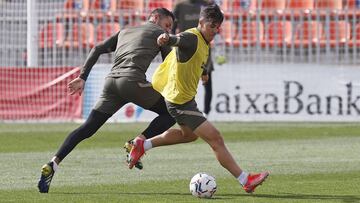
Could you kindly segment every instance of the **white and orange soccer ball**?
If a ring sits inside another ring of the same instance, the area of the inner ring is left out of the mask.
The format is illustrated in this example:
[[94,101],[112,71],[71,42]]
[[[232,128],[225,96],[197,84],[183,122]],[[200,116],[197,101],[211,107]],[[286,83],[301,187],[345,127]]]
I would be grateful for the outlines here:
[[214,177],[209,175],[205,173],[199,173],[195,175],[194,175],[191,180],[189,185],[191,194],[196,197],[201,198],[211,198],[215,192],[216,192],[217,188],[216,182]]

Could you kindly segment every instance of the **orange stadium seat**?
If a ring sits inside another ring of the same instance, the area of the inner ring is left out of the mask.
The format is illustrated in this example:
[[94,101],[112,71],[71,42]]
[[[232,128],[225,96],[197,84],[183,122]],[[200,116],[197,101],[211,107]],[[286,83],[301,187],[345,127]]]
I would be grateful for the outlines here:
[[172,0],[149,0],[145,1],[147,2],[147,7],[148,11],[151,11],[156,8],[163,7],[168,9],[171,10],[173,9],[173,4]]
[[69,48],[72,47],[76,48],[90,46],[88,47],[93,47],[94,45],[94,37],[95,29],[92,23],[85,23],[77,24],[79,23],[74,23],[72,27],[73,28],[68,31],[70,31],[68,36],[65,42],[65,47]]
[[272,47],[280,47],[285,44],[290,44],[292,41],[292,23],[289,21],[278,21],[276,22],[271,22],[266,25],[265,26],[265,35],[262,44],[263,47],[267,46]]
[[350,40],[351,31],[349,22],[344,21],[331,21],[330,23],[328,37],[325,33],[323,36],[320,42],[320,46],[324,46],[329,43],[332,47],[336,46],[340,46],[345,44],[346,42]]
[[314,0],[289,0],[288,3],[287,7],[289,11],[289,12],[293,12],[296,15],[300,15],[306,13],[310,13],[314,8]]
[[302,46],[305,47],[314,45],[318,43],[323,34],[323,27],[321,23],[316,21],[308,21],[301,23],[297,24],[296,28],[295,29],[295,38],[294,43],[296,47]]
[[[55,27],[53,23],[51,23],[44,25],[44,27],[40,30],[39,37],[39,47],[42,48],[51,48],[55,45],[62,45],[65,39],[64,34],[64,25],[61,23],[56,23],[56,25]],[[55,36],[55,40],[54,38]]]
[[99,24],[96,28],[96,42],[100,42],[106,39],[117,32],[120,31],[120,27],[119,23],[105,23],[103,24]]
[[252,21],[248,22],[243,22],[239,27],[239,36],[237,37],[240,41],[240,45],[245,47],[248,46],[253,46],[257,44],[255,43],[260,43],[263,39],[264,31],[264,27],[262,22],[260,21]]

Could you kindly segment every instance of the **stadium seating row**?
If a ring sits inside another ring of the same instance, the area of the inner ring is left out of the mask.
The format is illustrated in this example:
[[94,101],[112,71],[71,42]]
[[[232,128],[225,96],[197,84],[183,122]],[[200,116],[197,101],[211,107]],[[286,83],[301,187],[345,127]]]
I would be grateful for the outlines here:
[[[360,8],[360,2],[357,0],[221,0],[221,6],[224,11],[230,11],[253,10],[257,9],[266,10],[274,10],[281,11],[287,9],[291,10],[306,11],[310,11],[316,9],[323,9],[338,10]],[[164,7],[172,10],[175,0],[66,0],[65,4],[66,9],[84,10],[82,11],[94,10],[115,11],[121,9],[127,9],[143,11],[145,10],[148,11],[153,9],[157,7]]]
[[93,47],[96,42],[102,41],[113,34],[120,30],[120,25],[117,23],[102,23],[95,27],[92,23],[74,23],[70,29],[65,29],[65,25],[62,23],[56,23],[55,26],[52,22],[48,24],[44,25],[40,32],[39,37],[39,47],[42,48],[63,47],[68,48],[72,47],[76,48],[83,47]]
[[228,46],[242,47],[253,46],[259,44],[264,47],[268,46],[271,47],[281,47],[285,46],[304,47],[312,46],[317,47],[323,47],[328,45],[332,47],[348,45],[350,47],[360,47],[360,23],[351,28],[350,22],[342,21],[331,21],[327,23],[326,22],[312,21],[299,22],[281,21],[270,22],[264,25],[262,21],[247,21],[238,26],[237,24],[231,21],[224,21],[222,28],[222,33]]
[[151,10],[158,7],[164,7],[170,9],[172,9],[173,5],[173,0],[66,0],[65,4],[65,8],[69,10],[79,10],[85,12],[91,10],[100,10],[104,11],[113,12],[117,10],[133,10],[144,11],[146,7],[147,10]]
[[[343,21],[330,21],[329,23],[316,21],[293,22],[291,21],[271,21],[265,24],[261,21],[242,21],[244,22],[226,20],[222,26],[221,34],[225,40],[227,46],[239,47],[254,46],[260,44],[265,47],[267,46],[272,47],[293,46],[297,47],[316,46],[324,47],[328,44],[333,47],[346,45],[360,47],[360,23],[356,24],[353,28],[349,22]],[[39,48],[64,47],[68,48],[73,47],[77,48],[82,47],[93,47],[96,42],[100,42],[114,33],[120,30],[120,25],[117,23],[101,23],[95,27],[92,23],[75,23],[66,29],[63,23],[50,23],[43,26],[39,35]]]
[[[264,10],[275,10],[279,12],[288,9],[288,10],[303,11],[307,12],[315,9],[326,10],[330,9],[331,10],[336,10],[351,9],[358,8],[357,0],[244,0],[228,0],[223,2],[223,9],[227,11],[232,10],[237,10],[235,11],[246,9],[253,10],[257,9]],[[249,3],[243,3],[247,1]]]
[[[332,18],[343,18],[347,15],[347,18],[356,18],[360,17],[360,0],[222,0],[221,6],[224,11],[227,19],[234,18],[251,18],[259,14],[261,19],[283,16],[287,19],[296,19],[304,17],[315,20],[318,18],[324,18],[329,16]],[[56,18],[76,19],[83,18],[90,19],[91,22],[95,19],[102,19],[105,17],[116,20],[123,18],[127,19],[132,18],[139,18],[144,20],[152,9],[159,7],[165,7],[169,9],[173,8],[175,0],[66,0],[65,5],[65,11]]]

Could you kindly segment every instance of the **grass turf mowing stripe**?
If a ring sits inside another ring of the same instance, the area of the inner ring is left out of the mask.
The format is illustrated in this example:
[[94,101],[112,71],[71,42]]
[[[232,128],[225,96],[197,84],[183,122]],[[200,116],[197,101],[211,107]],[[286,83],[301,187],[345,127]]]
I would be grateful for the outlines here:
[[[218,164],[209,146],[203,142],[194,143],[158,148],[149,151],[144,160],[145,167],[144,171],[129,170],[124,163],[124,152],[120,148],[76,150],[66,158],[53,180],[52,187],[79,185],[83,186],[96,184],[134,184],[144,181],[155,181],[189,179],[197,172],[204,171],[219,178],[232,176]],[[360,137],[342,137],[340,138],[297,140],[254,141],[240,142],[232,142],[227,144],[235,158],[245,170],[250,171],[270,170],[274,174],[299,174],[347,172],[360,171]],[[53,152],[42,153],[34,152],[26,153],[0,153],[0,160],[0,190],[9,190],[35,188],[40,172],[40,167],[51,157]]]

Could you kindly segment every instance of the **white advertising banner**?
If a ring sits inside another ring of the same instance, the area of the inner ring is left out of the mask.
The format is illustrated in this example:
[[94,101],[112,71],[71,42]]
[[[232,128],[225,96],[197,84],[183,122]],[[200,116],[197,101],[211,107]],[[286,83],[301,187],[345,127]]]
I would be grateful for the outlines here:
[[245,121],[360,121],[360,68],[356,67],[323,66],[317,65],[283,64],[275,65],[267,64],[263,66],[259,64],[242,66],[236,64],[217,68],[213,75],[213,100],[212,105],[213,109],[210,119],[222,121],[230,121],[234,120]]
[[[360,121],[360,68],[353,66],[320,65],[298,64],[227,64],[220,66],[216,66],[215,70],[212,74],[213,80],[213,92],[212,109],[209,115],[209,120],[218,121],[335,121],[339,122],[352,121]],[[118,121],[149,121],[156,115],[132,104],[128,104],[113,117]],[[196,99],[199,109],[203,111],[204,91],[203,85],[199,85],[198,92]],[[99,79],[96,79],[96,83],[92,82],[91,92],[98,88],[97,95],[101,91],[103,83],[99,83]],[[109,68],[100,67],[105,65],[103,65],[97,65],[94,69],[98,71],[105,72],[104,77],[109,72]],[[149,81],[155,68],[159,64],[152,64],[148,72]],[[99,76],[100,74],[92,72],[90,76],[95,75]],[[98,98],[92,93],[90,98]]]

